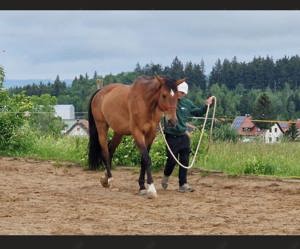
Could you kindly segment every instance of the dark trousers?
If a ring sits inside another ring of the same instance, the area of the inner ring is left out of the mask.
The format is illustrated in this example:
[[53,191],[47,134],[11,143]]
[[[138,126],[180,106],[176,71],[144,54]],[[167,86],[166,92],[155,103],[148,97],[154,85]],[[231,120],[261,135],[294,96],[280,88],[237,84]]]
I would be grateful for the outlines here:
[[[187,167],[189,164],[190,144],[190,140],[187,134],[177,136],[166,134],[166,139],[173,153],[179,162]],[[164,175],[166,176],[170,176],[175,168],[176,162],[175,160],[169,151],[167,147],[166,146],[167,154],[167,160],[164,171]],[[179,164],[179,185],[181,186],[186,183],[187,183],[187,169],[182,167]]]

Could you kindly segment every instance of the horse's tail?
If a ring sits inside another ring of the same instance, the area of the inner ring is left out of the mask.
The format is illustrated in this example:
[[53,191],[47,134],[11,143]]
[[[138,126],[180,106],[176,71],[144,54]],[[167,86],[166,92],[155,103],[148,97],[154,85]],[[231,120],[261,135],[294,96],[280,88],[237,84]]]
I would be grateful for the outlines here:
[[102,157],[101,148],[98,137],[98,133],[95,122],[92,112],[91,108],[91,104],[94,97],[98,92],[100,90],[97,90],[91,97],[89,103],[88,117],[89,125],[89,134],[88,153],[88,165],[89,169],[94,170],[98,169],[99,168],[101,163],[102,163]]

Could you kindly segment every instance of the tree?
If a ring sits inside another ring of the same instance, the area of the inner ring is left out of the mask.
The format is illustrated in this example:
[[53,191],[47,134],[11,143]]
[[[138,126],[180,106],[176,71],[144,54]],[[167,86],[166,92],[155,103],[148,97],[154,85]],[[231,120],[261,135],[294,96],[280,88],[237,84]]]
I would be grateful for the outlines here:
[[177,56],[176,56],[172,62],[171,64],[170,71],[169,71],[167,76],[168,76],[175,79],[179,79],[184,77],[184,70],[183,63],[179,60]]
[[298,131],[295,123],[293,123],[290,127],[288,131],[285,133],[285,137],[289,139],[287,140],[295,141],[298,136],[299,136],[299,132]]
[[290,96],[287,106],[287,111],[289,115],[288,119],[289,118],[292,118],[292,116],[295,112],[296,108],[295,102],[293,101],[291,97]]
[[219,59],[218,59],[213,68],[212,69],[212,70],[209,77],[209,85],[217,84],[217,83],[221,84],[222,70],[221,60]]
[[94,75],[93,78],[94,80],[98,79],[98,76],[97,71],[94,71]]
[[[274,118],[274,116],[273,107],[269,97],[266,93],[262,93],[258,98],[254,106],[254,111],[253,115],[255,119],[257,119],[266,120]],[[268,129],[271,125],[266,122],[257,123],[259,124],[257,125],[262,129]]]
[[58,74],[52,86],[52,88],[51,95],[56,96],[56,97],[62,94],[64,94],[64,93],[66,89],[66,84],[65,82],[61,82]]
[[54,109],[54,105],[58,102],[55,96],[52,96],[48,94],[43,94],[40,96],[32,96],[31,99],[33,106],[33,112],[30,118],[29,123],[30,121],[30,126],[38,132],[42,133],[43,134],[48,134],[52,135],[57,136],[61,134],[61,131],[65,126],[60,117],[55,117]]
[[135,72],[140,75],[143,74],[143,73],[140,63],[137,63],[135,68],[134,71]]
[[206,77],[204,74],[204,66],[203,61],[201,65],[197,64],[193,64],[192,62],[187,62],[184,68],[184,77],[187,78],[187,81],[191,89],[197,89],[206,90]]
[[29,97],[24,95],[24,93],[11,96],[10,97],[7,90],[0,89],[0,150],[17,149],[18,144],[15,141],[16,136],[18,131],[25,123],[27,119],[26,112],[32,110],[32,104]]
[[0,66],[0,90],[3,86],[4,76],[5,76],[3,67]]

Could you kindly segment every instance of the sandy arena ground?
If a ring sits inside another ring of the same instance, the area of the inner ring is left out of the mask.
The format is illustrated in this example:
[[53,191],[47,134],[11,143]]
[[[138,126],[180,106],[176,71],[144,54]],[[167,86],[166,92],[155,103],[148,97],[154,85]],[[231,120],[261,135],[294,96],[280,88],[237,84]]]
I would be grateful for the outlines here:
[[110,190],[102,188],[99,179],[103,173],[88,171],[76,166],[67,165],[61,166],[48,162],[9,158],[0,158],[0,234],[19,235],[65,235],[69,234],[128,235],[214,235],[218,234],[249,235],[285,235],[300,234],[300,180],[273,180],[255,177],[230,177],[219,174],[205,174],[190,170],[189,181],[197,190],[192,193],[178,193],[177,176],[171,176],[169,189],[165,191],[160,187],[161,173],[154,173],[154,179],[159,198],[152,200],[138,195],[138,172],[132,169],[118,168],[113,170],[114,188]]

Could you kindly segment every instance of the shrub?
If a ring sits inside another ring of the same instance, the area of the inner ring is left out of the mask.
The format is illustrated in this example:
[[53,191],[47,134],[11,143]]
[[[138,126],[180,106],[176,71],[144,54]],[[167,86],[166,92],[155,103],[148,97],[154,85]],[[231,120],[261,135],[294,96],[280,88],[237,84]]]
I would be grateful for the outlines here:
[[261,175],[259,174],[266,175],[274,175],[275,171],[275,166],[265,161],[258,159],[255,157],[251,158],[253,159],[248,159],[248,160],[245,165],[244,172],[244,174],[250,174]]
[[20,155],[24,154],[31,151],[35,145],[37,140],[37,134],[31,130],[30,126],[26,123],[25,125],[14,131],[11,137],[10,142],[8,145],[7,150],[9,152],[15,152],[15,154]]
[[[140,164],[140,154],[138,150],[135,145],[133,138],[130,136],[124,136],[121,143],[120,144],[117,148],[114,154],[112,164],[116,165],[120,165],[133,166]],[[111,138],[111,133],[110,136]]]
[[238,136],[237,132],[233,129],[231,127],[229,124],[225,124],[218,127],[215,127],[213,131],[213,139],[216,141],[220,141],[237,142],[238,140]]
[[27,117],[24,116],[24,112],[31,110],[32,104],[29,98],[23,94],[13,95],[14,96],[9,96],[7,91],[3,90],[0,90],[0,150],[7,150],[12,144],[16,145],[16,141],[13,140],[17,137],[21,136],[17,130],[22,127],[27,121]]

